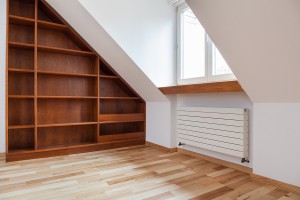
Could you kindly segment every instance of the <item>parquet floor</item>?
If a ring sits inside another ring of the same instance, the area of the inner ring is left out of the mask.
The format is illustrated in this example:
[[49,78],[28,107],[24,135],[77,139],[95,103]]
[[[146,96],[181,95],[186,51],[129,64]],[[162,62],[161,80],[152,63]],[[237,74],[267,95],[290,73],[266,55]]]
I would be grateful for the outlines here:
[[282,191],[271,185],[266,185],[260,182],[252,181],[248,175],[244,173],[199,159],[178,153],[166,153],[147,146],[138,146],[134,147],[72,155],[25,161],[10,163],[5,163],[3,159],[0,162],[0,199],[36,200],[52,199],[60,199],[64,200],[73,199],[99,199],[111,200],[115,199],[130,200],[145,199],[150,200],[173,199],[184,199],[204,200],[208,199],[225,200],[229,199],[246,200],[273,200],[277,199],[282,200],[300,199],[300,195],[289,192]]

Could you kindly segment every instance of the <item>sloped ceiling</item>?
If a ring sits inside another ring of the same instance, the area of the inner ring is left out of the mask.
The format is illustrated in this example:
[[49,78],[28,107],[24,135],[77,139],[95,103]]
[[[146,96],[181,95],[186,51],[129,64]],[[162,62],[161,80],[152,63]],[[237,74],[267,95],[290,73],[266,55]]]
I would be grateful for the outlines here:
[[124,79],[145,101],[150,102],[167,102],[168,100],[157,88],[150,80],[130,58],[123,50],[110,36],[96,20],[89,14],[78,0],[46,0],[46,2],[54,8],[73,28],[83,38],[114,68],[116,72],[120,74]]
[[300,102],[300,93],[299,89],[300,85],[300,0],[197,0],[186,0],[189,5],[216,45],[228,63],[244,89],[254,103]]

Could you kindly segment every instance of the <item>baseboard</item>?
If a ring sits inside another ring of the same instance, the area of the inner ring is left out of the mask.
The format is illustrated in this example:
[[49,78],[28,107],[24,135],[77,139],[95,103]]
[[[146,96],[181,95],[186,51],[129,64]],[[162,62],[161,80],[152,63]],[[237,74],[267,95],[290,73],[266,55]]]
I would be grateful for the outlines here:
[[286,191],[295,193],[300,194],[300,187],[295,186],[287,183],[285,183],[275,180],[269,178],[254,174],[251,175],[252,180],[254,180],[265,183],[265,184],[269,184],[273,185],[282,190],[284,190]]
[[157,144],[153,143],[147,141],[146,144],[147,145],[160,150],[168,152],[177,152],[177,148],[168,148]]
[[177,148],[177,151],[180,153],[188,155],[199,158],[205,160],[209,161],[210,162],[218,164],[241,171],[248,174],[252,174],[252,169],[248,167],[243,166],[229,162],[215,158],[201,154],[187,150],[181,148]]

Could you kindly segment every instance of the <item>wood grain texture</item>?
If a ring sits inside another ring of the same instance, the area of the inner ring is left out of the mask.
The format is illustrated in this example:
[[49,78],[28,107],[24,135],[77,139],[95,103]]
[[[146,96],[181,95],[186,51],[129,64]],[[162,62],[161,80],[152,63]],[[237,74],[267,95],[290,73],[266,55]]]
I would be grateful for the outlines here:
[[[7,157],[8,161],[83,152],[134,145],[143,144],[145,139],[145,102],[77,33],[43,0],[7,0],[7,68],[6,72],[7,124]],[[101,125],[99,118],[101,114],[113,114],[115,124],[111,126]],[[105,136],[100,144],[101,130]],[[102,99],[100,93],[110,97]],[[127,114],[127,117],[119,114]]]
[[205,93],[212,93],[231,92],[245,92],[237,81],[228,81],[226,82],[218,82],[208,83],[189,85],[176,86],[166,87],[162,87],[158,89],[162,92],[162,93],[166,95],[179,94],[186,94]]
[[291,200],[295,200],[299,199],[300,195],[289,191],[284,191],[271,184],[256,181],[251,179],[250,175],[230,168],[201,159],[175,152],[171,152],[161,151],[149,146],[141,145],[139,146],[129,147],[110,150],[49,158],[15,162],[11,163],[5,163],[3,159],[0,159],[0,178],[1,182],[0,193],[0,199],[10,200],[15,199],[83,199],[112,200],[116,199],[121,200],[137,200],[142,199],[153,200],[174,199],[185,200],[189,199],[198,200],[206,200],[210,199],[221,200],[237,199],[248,200],[252,199],[263,200],[282,200],[286,199]]

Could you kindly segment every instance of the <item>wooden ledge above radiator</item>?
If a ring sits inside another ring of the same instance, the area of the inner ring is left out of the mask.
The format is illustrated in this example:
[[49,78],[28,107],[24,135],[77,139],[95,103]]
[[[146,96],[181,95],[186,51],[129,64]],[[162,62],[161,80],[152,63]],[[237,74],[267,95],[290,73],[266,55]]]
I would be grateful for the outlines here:
[[244,91],[238,82],[239,81],[228,81],[224,82],[220,82],[206,83],[200,84],[186,85],[178,86],[164,87],[160,87],[159,89],[162,93],[166,95],[179,94],[186,94],[205,93],[213,93],[232,92],[244,92]]

